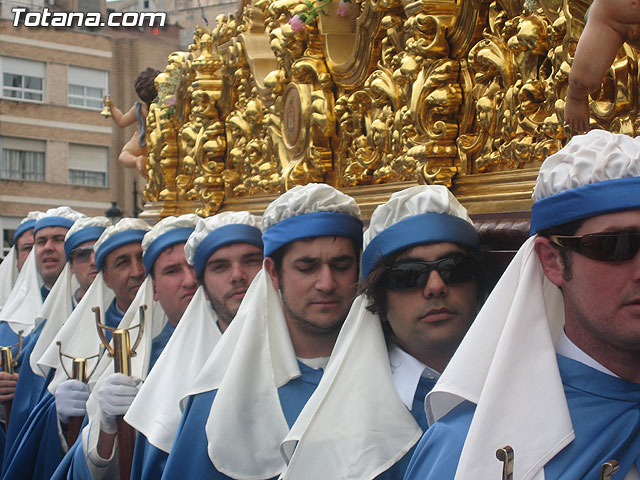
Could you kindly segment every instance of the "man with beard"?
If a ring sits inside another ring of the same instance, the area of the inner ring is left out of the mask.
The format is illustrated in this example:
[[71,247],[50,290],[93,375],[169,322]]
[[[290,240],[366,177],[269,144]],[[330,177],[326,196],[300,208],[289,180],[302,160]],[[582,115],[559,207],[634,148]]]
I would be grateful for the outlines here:
[[311,184],[292,188],[270,204],[265,211],[262,222],[265,253],[264,265],[250,286],[235,317],[190,388],[187,405],[162,478],[175,478],[185,475],[191,478],[273,478],[285,469],[285,465],[279,451],[280,444],[302,408],[316,387],[356,292],[359,254],[362,236],[362,225],[357,204],[353,199],[325,184]]
[[444,186],[415,186],[395,193],[388,202],[377,207],[364,236],[365,246],[362,259],[363,294],[355,301],[336,344],[325,375],[284,443],[283,450],[291,461],[282,478],[311,480],[328,478],[389,479],[402,478],[415,444],[427,426],[424,405],[425,396],[433,387],[474,319],[479,303],[479,238],[465,209]]
[[212,217],[200,219],[193,234],[189,238],[185,247],[187,261],[194,266],[200,287],[184,315],[185,322],[180,324],[127,413],[125,420],[136,428],[138,432],[131,478],[157,479],[161,477],[182,413],[179,403],[190,387],[200,369],[237,312],[243,297],[262,265],[263,260],[260,218],[247,212],[223,212]]

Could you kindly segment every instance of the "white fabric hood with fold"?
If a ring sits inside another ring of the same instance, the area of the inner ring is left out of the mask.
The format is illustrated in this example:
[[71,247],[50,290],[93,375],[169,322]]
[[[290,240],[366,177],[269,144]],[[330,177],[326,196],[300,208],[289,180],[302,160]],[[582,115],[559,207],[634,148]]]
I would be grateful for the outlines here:
[[[253,280],[235,317],[216,346],[184,400],[191,395],[218,389],[205,427],[208,440],[208,451],[211,461],[220,472],[237,479],[266,479],[277,475],[284,470],[286,465],[279,451],[280,444],[289,431],[276,389],[301,375],[278,295],[269,277],[263,267]],[[230,411],[244,413],[241,415],[229,415]]]
[[[117,328],[126,329],[140,325],[140,306],[144,311],[144,326],[141,339],[136,351],[136,355],[131,358],[131,376],[145,380],[149,369],[153,338],[161,332],[167,323],[168,319],[159,303],[153,300],[153,288],[151,276],[147,276],[134,299]],[[97,393],[102,380],[115,372],[114,359],[105,353],[101,359],[94,374],[88,383],[91,393],[87,405],[87,412],[89,419],[89,425],[83,429],[83,439],[84,445],[97,445],[100,428],[89,428],[91,423],[100,420],[100,411]],[[139,334],[139,328],[134,328],[129,331],[130,339],[130,345],[133,346]],[[91,434],[92,439],[84,438]],[[109,343],[113,346],[113,340]]]
[[[564,305],[561,291],[547,280],[534,248],[535,236],[523,244],[494,289],[438,382],[426,400],[426,413],[430,424],[440,419],[465,400],[477,405],[460,458],[455,480],[500,478],[502,467],[495,455],[497,449],[510,445],[515,451],[514,477],[519,480],[544,479],[544,465],[573,440],[575,436],[557,363],[554,343],[564,325]],[[535,202],[532,217],[532,226],[537,225],[538,230],[608,212],[600,202],[580,202],[578,212],[565,208],[566,193],[578,188],[618,188],[632,178],[640,176],[640,150],[638,140],[624,135],[593,129],[587,134],[573,137],[567,146],[549,157],[541,166],[533,196]],[[638,207],[638,197],[634,194],[620,198],[613,196],[617,204],[612,211]],[[623,179],[617,183],[599,183]]]
[[0,320],[8,323],[11,329],[17,334],[22,331],[23,336],[28,335],[34,327],[36,318],[41,309],[43,304],[40,289],[43,284],[42,278],[38,273],[36,268],[35,253],[33,248],[27,258],[6,303],[0,313]]
[[[281,475],[281,479],[371,479],[385,471],[403,457],[407,452],[421,437],[422,431],[398,395],[392,382],[388,353],[379,317],[366,310],[367,299],[362,295],[357,297],[343,326],[320,384],[303,409],[291,430],[282,444],[282,452],[289,464],[286,471]],[[362,428],[367,425],[373,426],[370,430]]]
[[[206,360],[222,335],[217,323],[217,315],[206,296],[204,289],[200,286],[191,301],[177,327],[125,416],[126,421],[145,436],[152,445],[166,452],[170,451],[182,414],[179,404],[181,399],[185,396]],[[153,405],[153,415],[149,411],[149,405]]]
[[16,244],[20,236],[28,231],[33,229],[33,225],[37,219],[41,217],[44,213],[37,211],[32,211],[22,220],[14,235],[14,244],[0,264],[0,312],[8,299],[12,289],[16,283],[19,274],[18,267],[18,253],[16,249]]
[[[213,309],[203,286],[200,286],[188,306],[173,334],[125,416],[125,420],[145,436],[152,445],[169,453],[182,416],[180,401],[189,391],[194,381],[222,335],[217,322],[217,314]],[[185,245],[185,253],[188,263],[193,265],[197,250],[206,238],[217,238],[222,246],[226,240],[241,241],[237,236],[226,236],[220,228],[229,225],[245,225],[256,228],[259,236],[260,218],[247,212],[224,212],[211,217],[200,219]],[[209,247],[204,255],[199,268],[203,270],[211,250],[216,247]],[[149,405],[153,405],[153,413],[149,412]]]
[[0,311],[1,311],[11,292],[16,282],[19,272],[17,266],[18,265],[16,248],[14,244],[0,264]]

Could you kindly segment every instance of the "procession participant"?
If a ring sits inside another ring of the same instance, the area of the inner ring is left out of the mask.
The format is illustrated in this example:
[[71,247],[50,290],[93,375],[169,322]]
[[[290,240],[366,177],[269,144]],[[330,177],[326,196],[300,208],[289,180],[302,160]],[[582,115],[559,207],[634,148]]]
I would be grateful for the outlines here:
[[286,466],[279,452],[279,446],[307,400],[316,388],[341,327],[356,293],[359,254],[362,236],[362,225],[357,204],[352,198],[325,184],[311,184],[292,188],[268,205],[262,220],[265,259],[263,267],[250,286],[234,319],[223,335],[192,386],[185,411],[162,477],[170,479],[185,475],[193,478],[271,478],[281,473]]
[[32,251],[33,262],[25,261],[24,269],[26,269],[20,283],[16,284],[8,301],[0,312],[0,345],[7,346],[17,344],[19,331],[25,338],[34,327],[36,318],[49,292],[66,264],[64,249],[64,241],[66,233],[77,219],[85,217],[82,213],[77,212],[66,206],[50,209],[41,216],[34,225],[34,247]]
[[[34,327],[36,319],[42,308],[44,300],[64,266],[64,235],[77,219],[85,215],[65,206],[50,209],[42,215],[35,215],[37,220],[33,227],[35,247],[28,255],[21,272],[8,300],[0,313],[0,346],[14,346],[14,358],[18,357],[14,368],[17,373],[21,369],[23,356],[18,356],[19,343],[23,342],[26,346],[29,341],[29,334]],[[0,375],[0,403],[12,405],[18,379],[18,375],[2,371]],[[4,452],[5,435],[3,429],[1,451]],[[20,409],[18,404],[15,408]]]
[[186,259],[193,267],[200,286],[173,335],[125,416],[125,421],[132,425],[138,432],[131,478],[157,479],[161,477],[182,413],[179,403],[181,398],[188,393],[189,388],[221,336],[234,317],[251,282],[262,266],[263,257],[260,218],[247,212],[224,212],[199,221],[185,246]]
[[[151,228],[141,219],[124,218],[117,223],[106,228],[94,245],[95,260],[98,273],[89,289],[37,362],[39,368],[46,377],[53,369],[52,377],[47,390],[55,396],[58,385],[68,380],[66,374],[61,365],[60,348],[66,354],[79,358],[86,358],[98,354],[101,343],[95,324],[93,308],[98,307],[101,323],[111,328],[118,327],[126,310],[132,302],[144,279],[144,269],[141,244],[143,237]],[[86,397],[86,388],[76,394]],[[107,338],[111,339],[111,331],[105,331]]]
[[103,357],[90,384],[95,384],[86,405],[89,421],[82,433],[82,441],[77,441],[52,478],[120,478],[119,472],[116,437],[116,418],[125,414],[137,394],[140,382],[152,369],[196,291],[197,283],[193,269],[185,260],[184,245],[199,218],[192,213],[178,217],[167,217],[156,224],[145,236],[142,243],[144,265],[147,276],[138,293],[117,328],[122,329],[141,325],[140,308],[146,308],[144,314],[144,324],[141,330],[142,337],[131,360],[131,377],[114,372],[113,358]]
[[601,465],[614,458],[619,464],[619,478],[639,478],[636,466],[640,449],[640,418],[637,407],[640,401],[640,329],[640,195],[640,142],[627,136],[598,130],[573,138],[563,149],[547,158],[540,169],[533,197],[531,238],[525,242],[488,299],[426,403],[428,419],[437,421],[420,441],[405,478],[445,479],[500,478],[502,468],[495,451],[509,445],[515,452],[513,478],[554,479],[599,478]]
[[[21,355],[23,363],[16,389],[15,400],[8,431],[4,462],[2,471],[5,478],[46,478],[55,468],[59,459],[58,423],[52,396],[46,389],[52,375],[45,375],[37,365],[37,361],[44,352],[89,287],[97,273],[92,246],[110,223],[106,217],[85,217],[76,221],[66,234],[64,248],[67,263],[46,300],[41,311],[36,320],[36,326],[30,335]],[[53,457],[53,466],[49,461],[49,448],[42,448],[42,442],[46,439],[52,440],[56,453]],[[37,471],[35,467],[41,467],[44,471]]]
[[325,373],[316,391],[307,403],[283,445],[283,451],[290,461],[282,479],[355,478],[365,480],[376,478],[402,479],[413,447],[427,427],[424,405],[425,396],[435,384],[473,320],[478,309],[479,237],[465,209],[445,186],[414,186],[394,193],[388,202],[377,207],[365,232],[362,265],[363,293],[355,300],[338,339]]
[[8,298],[15,284],[19,273],[33,246],[33,228],[37,219],[43,212],[33,211],[28,214],[21,222],[14,234],[13,245],[4,259],[0,264],[0,311]]

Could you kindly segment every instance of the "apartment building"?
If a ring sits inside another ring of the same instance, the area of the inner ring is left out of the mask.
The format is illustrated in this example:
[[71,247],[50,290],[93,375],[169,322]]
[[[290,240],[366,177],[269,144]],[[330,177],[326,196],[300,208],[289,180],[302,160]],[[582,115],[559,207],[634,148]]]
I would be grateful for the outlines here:
[[[117,161],[119,151],[135,131],[135,124],[122,131],[110,119],[100,116],[103,95],[110,93],[117,107],[126,111],[137,100],[133,85],[137,74],[147,66],[164,69],[168,55],[179,47],[178,30],[170,27],[154,32],[150,29],[129,28],[84,30],[67,28],[13,26],[9,5],[3,1],[0,23],[0,76],[2,83],[0,94],[0,234],[1,256],[5,254],[12,243],[14,231],[22,218],[31,210],[43,210],[64,204],[90,215],[103,215],[114,201],[130,217],[142,204],[143,178],[133,170],[123,168]],[[29,3],[29,12],[46,7],[63,9],[52,0],[46,2],[9,0],[14,6]],[[104,0],[89,0],[97,11],[106,12]],[[78,5],[84,0],[75,0],[74,9],[87,11],[87,5]],[[134,204],[134,181],[139,194]]]

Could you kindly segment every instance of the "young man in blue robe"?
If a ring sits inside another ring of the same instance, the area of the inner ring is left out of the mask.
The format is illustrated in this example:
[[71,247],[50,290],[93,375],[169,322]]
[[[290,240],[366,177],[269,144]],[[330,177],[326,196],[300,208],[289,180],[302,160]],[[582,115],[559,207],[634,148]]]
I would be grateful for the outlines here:
[[[24,462],[32,469],[33,459],[20,444],[27,440],[23,437],[32,426],[26,427],[32,411],[44,396],[50,396],[46,389],[52,376],[46,376],[37,366],[38,357],[48,345],[57,331],[89,288],[97,273],[93,252],[93,245],[103,232],[109,221],[104,217],[87,217],[77,220],[66,234],[64,248],[67,261],[67,265],[58,278],[36,322],[36,327],[29,336],[21,354],[22,366],[16,390],[7,439],[5,462],[2,467],[4,471],[17,462]],[[48,322],[49,326],[43,337],[42,333]],[[56,423],[53,433],[57,435],[58,429]]]
[[191,389],[179,429],[162,478],[245,478],[266,479],[276,477],[286,466],[278,448],[306,402],[317,386],[356,292],[359,254],[362,236],[362,225],[357,204],[353,199],[325,184],[311,184],[292,188],[270,204],[263,215],[264,266],[250,286],[236,315],[205,364]]
[[640,200],[640,142],[630,137],[595,129],[585,135],[573,137],[566,147],[547,158],[541,167],[533,197],[531,231],[534,235],[523,245],[490,296],[426,403],[428,419],[436,421],[421,440],[407,470],[406,479],[500,478],[504,465],[496,459],[496,451],[510,464],[507,446],[513,449],[513,479],[599,479],[602,465],[615,459],[620,466],[615,478],[637,479],[640,444]]
[[124,418],[138,431],[131,475],[132,479],[157,479],[161,477],[182,415],[180,400],[188,392],[200,369],[235,316],[247,290],[253,279],[261,268],[263,260],[263,246],[260,227],[260,218],[247,212],[224,212],[211,217],[200,219],[184,248],[188,264],[192,264],[200,286],[184,314],[186,322],[178,324],[175,332]]
[[362,258],[363,294],[355,300],[338,339],[322,381],[285,441],[283,448],[290,460],[282,479],[357,478],[361,480],[382,479],[402,479],[413,448],[427,426],[424,405],[425,396],[435,384],[473,320],[478,309],[479,237],[465,209],[444,186],[416,186],[392,194],[388,202],[376,208],[364,237],[365,247]]
[[160,221],[145,236],[142,242],[144,267],[148,275],[133,302],[129,307],[118,328],[132,327],[140,323],[139,311],[141,306],[146,305],[143,335],[136,354],[132,359],[132,377],[114,372],[113,360],[103,357],[98,368],[99,380],[95,384],[87,404],[88,424],[83,431],[81,439],[70,450],[52,478],[119,478],[116,436],[116,418],[126,413],[138,392],[140,380],[150,372],[167,343],[196,291],[197,285],[193,268],[185,261],[184,246],[198,219],[197,215],[189,214],[178,217],[169,217]]
[[[3,478],[49,478],[67,449],[66,432],[70,411],[76,416],[82,416],[88,395],[86,385],[73,381],[63,382],[50,392],[48,388],[57,371],[52,367],[43,368],[37,364],[40,358],[48,349],[58,350],[54,340],[72,312],[74,305],[78,305],[76,317],[92,318],[87,314],[92,306],[108,304],[113,296],[112,292],[100,302],[97,297],[105,297],[98,293],[87,294],[99,270],[103,270],[99,281],[103,282],[104,275],[110,275],[104,270],[112,252],[118,258],[121,252],[137,242],[138,248],[144,233],[128,231],[125,245],[120,242],[124,237],[114,236],[108,241],[99,241],[110,222],[104,216],[79,219],[70,230],[65,242],[65,254],[70,266],[60,276],[43,308],[43,316],[24,350],[26,362],[22,370],[16,393],[16,423],[11,422],[6,450],[7,454],[3,467]],[[112,327],[118,326],[121,316],[116,313],[106,314],[105,323]],[[93,247],[97,241],[101,254],[100,267],[96,264]],[[116,280],[110,277],[113,285],[126,282],[125,278]],[[131,262],[131,273],[135,279],[136,273],[135,262]],[[72,277],[77,280],[78,288],[74,291]],[[120,295],[122,303],[129,301]],[[80,303],[86,294],[87,301]],[[95,324],[87,325],[95,330]]]
[[[35,246],[32,256],[32,263],[27,265],[20,284],[16,285],[12,293],[13,297],[3,310],[3,321],[0,325],[0,342],[3,346],[16,345],[22,335],[23,348],[16,360],[15,371],[20,373],[24,358],[27,358],[39,334],[39,329],[35,329],[37,315],[42,314],[43,304],[48,294],[62,272],[66,263],[64,244],[65,236],[76,220],[81,219],[84,215],[64,206],[50,209],[44,214],[34,215],[37,219],[31,226]],[[12,421],[8,426],[8,436],[5,447],[11,448],[14,438],[33,405],[30,399],[32,395],[31,380],[27,366],[24,376],[22,391],[15,399],[18,375],[0,372],[0,401],[12,400]],[[48,303],[50,305],[56,300],[52,298]],[[26,229],[30,222],[25,222]]]

